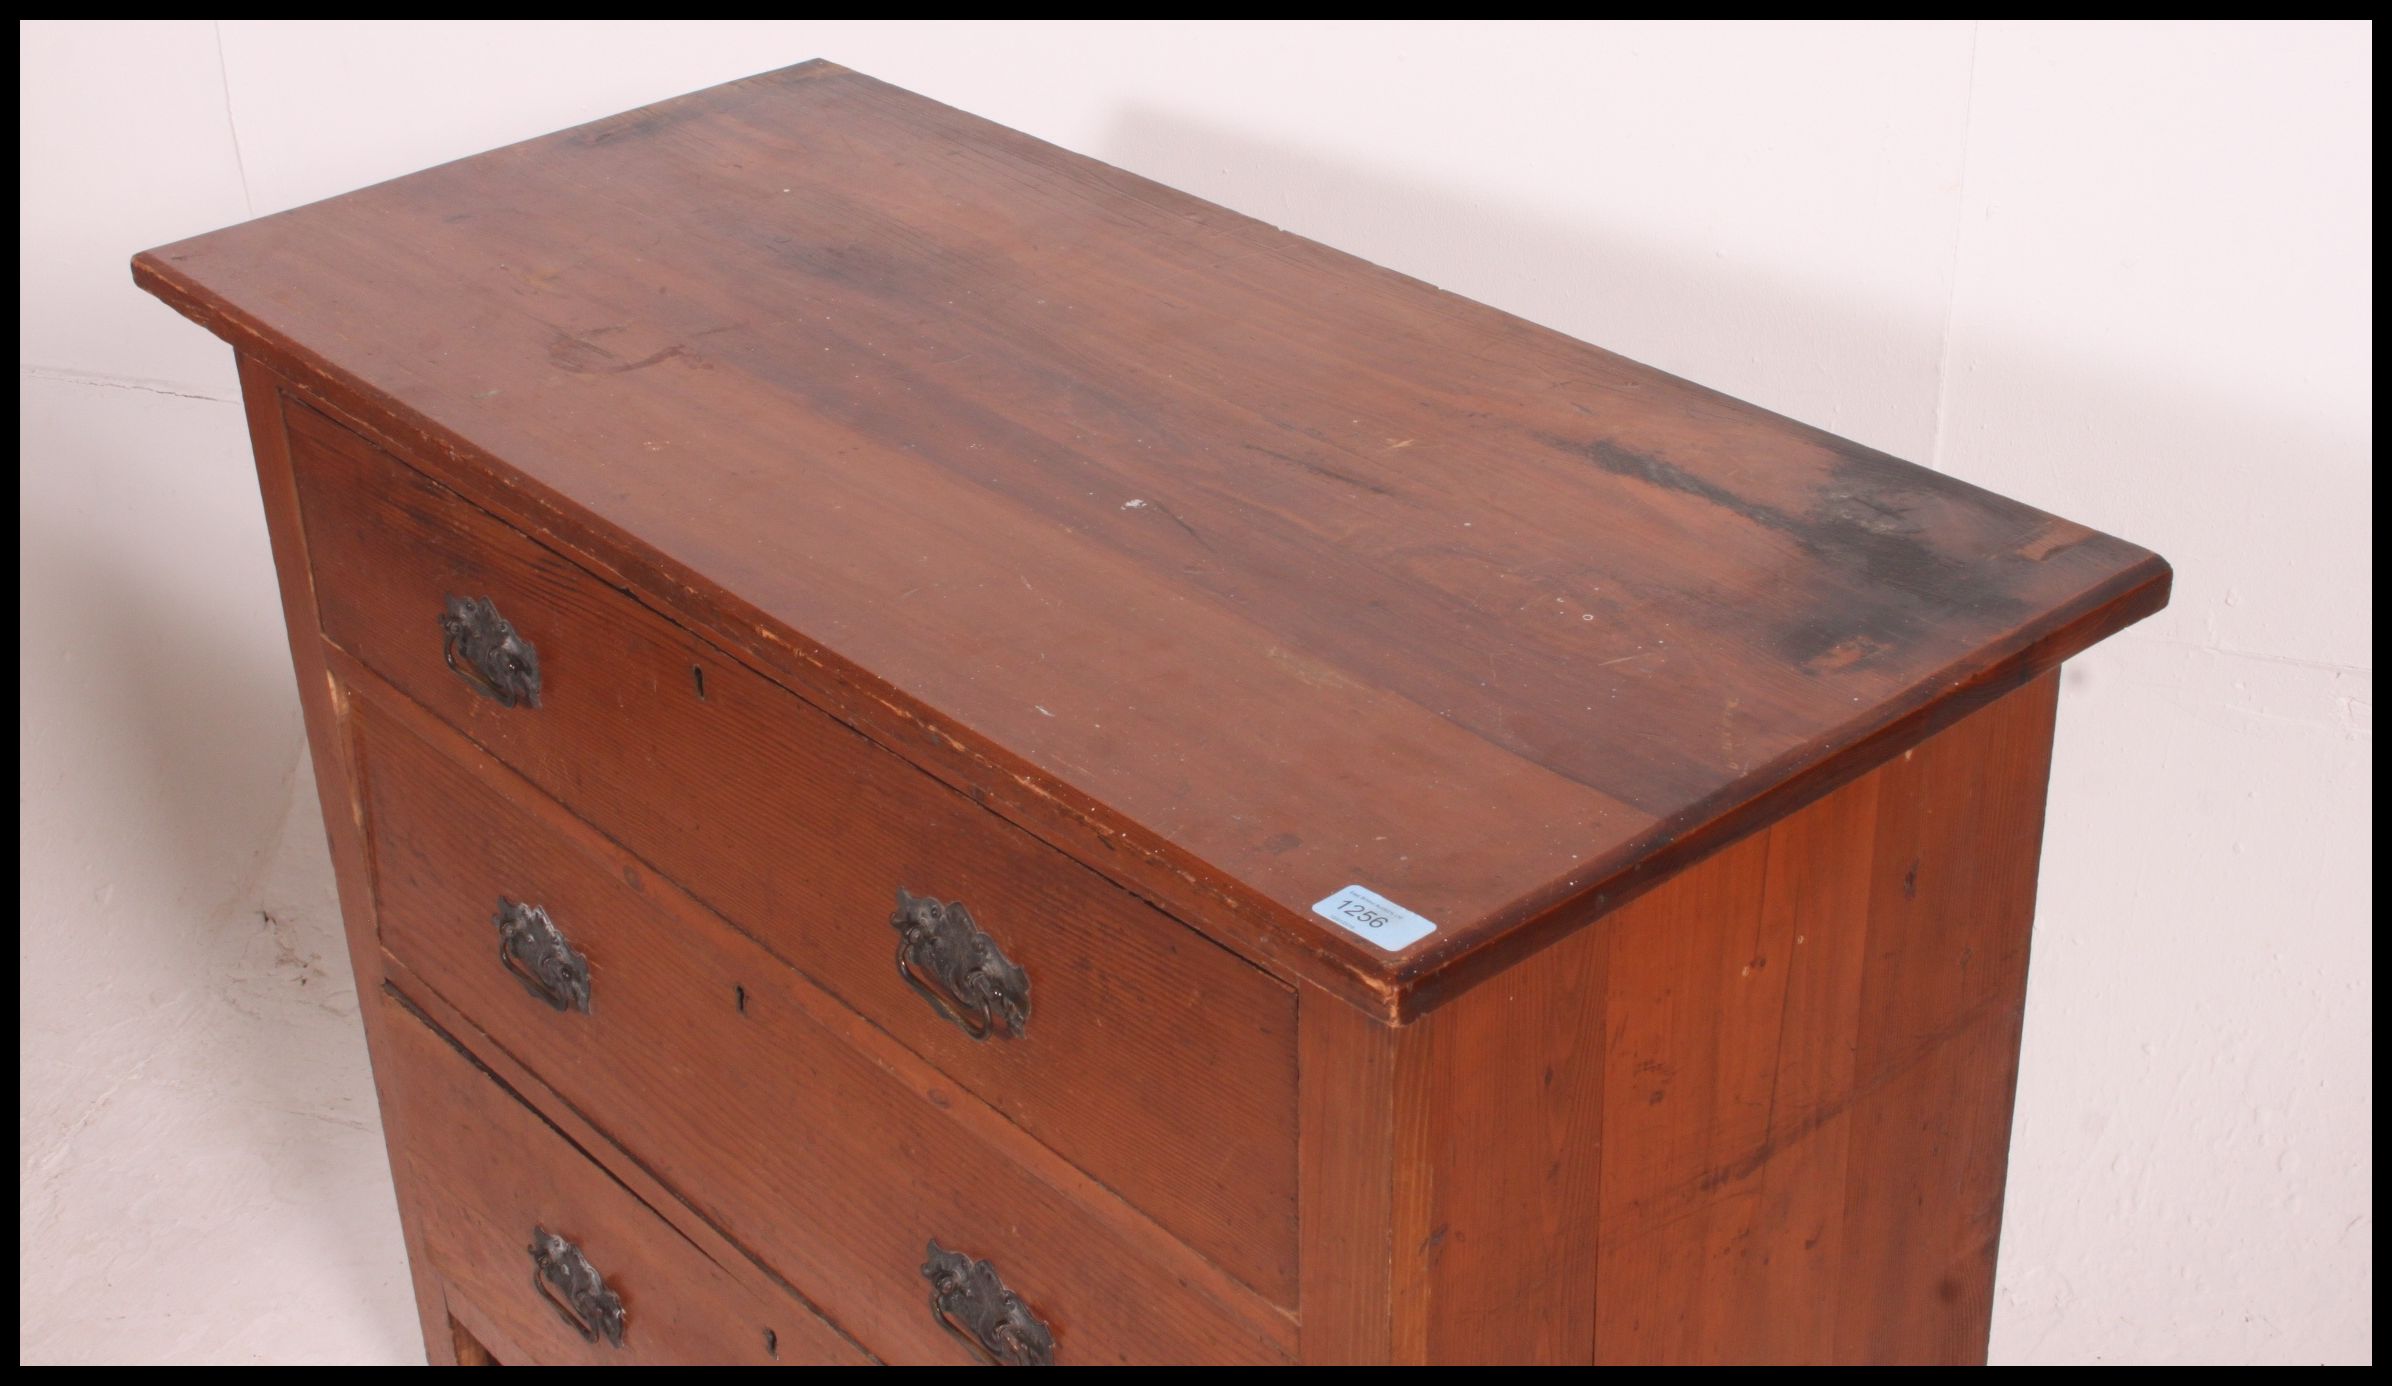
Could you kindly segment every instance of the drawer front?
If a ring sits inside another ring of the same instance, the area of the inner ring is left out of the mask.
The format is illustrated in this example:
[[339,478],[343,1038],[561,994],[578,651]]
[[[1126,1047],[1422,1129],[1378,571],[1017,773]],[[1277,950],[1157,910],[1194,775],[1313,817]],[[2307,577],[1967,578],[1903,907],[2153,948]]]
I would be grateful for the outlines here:
[[718,1265],[388,993],[368,1001],[386,1007],[382,1082],[388,1097],[394,1160],[415,1191],[427,1256],[475,1326],[508,1364],[811,1363],[851,1364],[867,1360],[856,1346],[799,1302],[775,1289],[761,1289]]
[[[1294,996],[1290,989],[1156,911],[326,419],[292,404],[290,439],[325,635],[1008,1116],[1256,1289],[1287,1306],[1294,1297]],[[479,608],[460,613],[461,640],[443,640],[448,598],[484,599],[537,654],[537,701]],[[899,926],[900,890],[922,901]]]
[[[1057,1361],[1273,1361],[1287,1353],[1285,1316],[920,1063],[749,939],[430,718],[385,694],[354,691],[350,717],[374,842],[377,918],[397,976],[417,978],[725,1232],[767,1262],[874,1352],[894,1362],[971,1362],[976,1354],[928,1310],[929,1243],[984,1259],[1053,1336]],[[502,948],[501,919],[519,921],[536,905],[539,939]]]

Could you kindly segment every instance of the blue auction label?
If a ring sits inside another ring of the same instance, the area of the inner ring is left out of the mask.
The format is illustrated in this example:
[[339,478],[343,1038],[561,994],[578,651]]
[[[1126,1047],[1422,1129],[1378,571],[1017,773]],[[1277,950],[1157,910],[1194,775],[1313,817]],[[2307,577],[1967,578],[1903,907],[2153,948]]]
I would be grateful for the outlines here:
[[1314,913],[1388,951],[1399,951],[1436,931],[1435,923],[1360,885],[1350,885],[1311,906]]

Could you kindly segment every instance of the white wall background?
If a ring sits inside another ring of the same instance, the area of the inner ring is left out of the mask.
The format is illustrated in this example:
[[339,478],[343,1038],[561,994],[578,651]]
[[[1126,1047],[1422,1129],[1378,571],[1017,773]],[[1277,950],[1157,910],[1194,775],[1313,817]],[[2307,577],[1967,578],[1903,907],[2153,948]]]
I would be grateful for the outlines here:
[[41,22],[22,30],[21,609],[21,1346],[26,1361],[407,1360],[418,1351],[374,1121],[228,350],[130,287],[132,251],[761,69],[822,55],[1714,386],[2156,548],[2178,567],[2174,607],[2067,670],[1992,1348],[1996,1361],[2307,1362],[2371,1358],[2371,30],[2363,25],[1513,26],[335,23]]

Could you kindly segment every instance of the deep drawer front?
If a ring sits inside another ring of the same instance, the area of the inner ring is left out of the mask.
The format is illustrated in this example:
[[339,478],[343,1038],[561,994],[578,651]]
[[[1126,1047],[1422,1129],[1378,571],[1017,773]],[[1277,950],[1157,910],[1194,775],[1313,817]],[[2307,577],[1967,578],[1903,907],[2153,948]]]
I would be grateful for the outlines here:
[[460,1306],[510,1364],[856,1363],[867,1359],[853,1344],[792,1297],[750,1284],[714,1262],[394,998],[386,994],[367,1002],[386,1007],[382,1081],[391,1112],[394,1161],[403,1163],[414,1182],[427,1253]]
[[[1285,1317],[920,1064],[747,938],[420,712],[355,692],[349,706],[374,839],[377,910],[384,947],[401,971],[428,986],[707,1217],[770,1264],[875,1353],[894,1361],[971,1362],[976,1354],[929,1312],[928,1243],[983,1259],[1054,1338],[1056,1361],[1272,1361],[1286,1355]],[[502,954],[501,916],[518,921],[536,905],[545,942]]]
[[[1118,889],[326,419],[290,404],[291,442],[323,627],[332,640],[739,925],[853,1007],[1256,1289],[1285,1306],[1294,1296],[1294,996],[1289,989]],[[441,622],[449,598],[484,599],[537,654],[537,706],[509,692],[523,678],[478,612],[464,612],[465,641],[445,644]],[[899,968],[898,891],[917,897],[909,965]],[[965,918],[930,910],[960,900]],[[1026,1017],[1006,1004],[1026,994]]]

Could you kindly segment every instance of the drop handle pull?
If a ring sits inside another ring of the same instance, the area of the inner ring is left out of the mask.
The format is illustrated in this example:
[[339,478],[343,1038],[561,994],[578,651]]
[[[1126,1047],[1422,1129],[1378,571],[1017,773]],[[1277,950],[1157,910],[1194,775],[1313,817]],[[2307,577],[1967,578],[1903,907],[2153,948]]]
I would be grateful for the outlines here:
[[1055,1344],[1051,1330],[1003,1281],[990,1261],[946,1249],[934,1238],[927,1243],[928,1259],[920,1271],[931,1287],[930,1307],[940,1325],[998,1365],[1053,1365]]
[[976,1040],[1021,1037],[1030,1017],[1030,979],[975,922],[960,900],[943,904],[931,897],[917,897],[900,887],[890,924],[900,936],[895,961],[899,976],[941,1015]]
[[559,1316],[587,1342],[603,1341],[618,1350],[622,1345],[626,1321],[625,1306],[580,1248],[567,1239],[536,1225],[529,1250],[534,1266],[533,1285]]
[[587,958],[572,945],[544,907],[501,897],[492,921],[498,931],[500,964],[523,985],[526,991],[555,1010],[589,1014],[591,1007],[591,981]]
[[539,707],[541,682],[537,650],[498,610],[490,597],[472,598],[449,595],[439,621],[443,637],[443,657],[447,667],[472,689],[506,707]]

